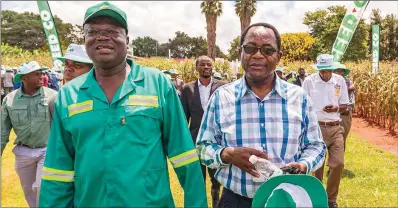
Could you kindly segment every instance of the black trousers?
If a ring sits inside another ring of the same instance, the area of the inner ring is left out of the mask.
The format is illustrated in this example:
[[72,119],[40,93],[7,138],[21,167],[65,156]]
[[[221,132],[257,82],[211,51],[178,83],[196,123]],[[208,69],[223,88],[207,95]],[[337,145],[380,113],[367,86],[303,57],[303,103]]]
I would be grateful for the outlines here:
[[206,169],[207,169],[210,177],[211,183],[211,191],[219,191],[220,189],[220,183],[216,180],[214,176],[216,171],[216,169],[207,168],[207,167],[203,165],[201,165],[202,172],[205,183],[206,181]]
[[251,208],[252,204],[252,199],[236,194],[230,190],[224,187],[222,193],[222,195],[220,201],[218,205],[218,208]]

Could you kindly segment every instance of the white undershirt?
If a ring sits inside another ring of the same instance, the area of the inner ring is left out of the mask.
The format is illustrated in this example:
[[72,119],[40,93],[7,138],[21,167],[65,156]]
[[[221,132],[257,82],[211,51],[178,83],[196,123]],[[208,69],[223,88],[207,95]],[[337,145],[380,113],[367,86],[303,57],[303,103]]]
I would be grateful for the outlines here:
[[211,88],[213,80],[212,77],[210,83],[206,86],[202,85],[199,79],[198,80],[198,84],[200,96],[201,103],[203,110],[205,110],[207,106],[210,96]]

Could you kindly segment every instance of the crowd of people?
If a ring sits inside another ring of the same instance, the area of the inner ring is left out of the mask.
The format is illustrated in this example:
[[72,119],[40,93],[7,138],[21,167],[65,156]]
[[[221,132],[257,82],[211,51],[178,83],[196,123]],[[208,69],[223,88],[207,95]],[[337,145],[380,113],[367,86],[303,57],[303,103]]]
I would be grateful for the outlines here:
[[[15,167],[29,207],[84,207],[88,206],[103,207],[117,206],[126,207],[173,207],[174,203],[170,188],[167,158],[172,166],[184,191],[184,206],[189,207],[207,207],[206,185],[206,172],[211,177],[211,207],[251,207],[257,196],[267,205],[306,205],[336,208],[340,181],[342,177],[347,136],[350,129],[355,91],[352,81],[346,78],[350,71],[346,66],[333,60],[333,56],[321,53],[312,67],[318,72],[307,76],[304,68],[300,67],[296,76],[285,74],[283,68],[277,67],[282,56],[280,34],[274,26],[266,23],[252,24],[241,33],[239,50],[242,66],[245,72],[241,78],[229,80],[228,75],[214,72],[212,59],[204,55],[197,58],[195,64],[198,79],[188,83],[178,78],[178,72],[174,69],[162,71],[138,65],[133,60],[126,58],[129,39],[126,12],[106,1],[86,9],[83,26],[85,39],[85,45],[70,44],[64,57],[58,58],[66,65],[62,76],[33,61],[28,61],[17,68],[2,69],[2,90],[4,97],[2,109],[1,155],[9,141],[10,131],[14,130],[16,137],[14,143]],[[306,187],[315,188],[316,184],[302,184],[291,178],[281,178],[277,184],[269,182],[280,176],[269,179],[266,183],[256,180],[261,174],[248,159],[253,155],[267,160],[279,168],[293,168],[304,177],[316,177],[319,181],[323,181],[325,158],[327,153],[328,178],[324,201],[308,203],[314,192],[302,192]],[[295,197],[289,200],[277,190],[282,188],[287,194],[298,191]],[[255,194],[265,186],[270,189],[268,194]]]

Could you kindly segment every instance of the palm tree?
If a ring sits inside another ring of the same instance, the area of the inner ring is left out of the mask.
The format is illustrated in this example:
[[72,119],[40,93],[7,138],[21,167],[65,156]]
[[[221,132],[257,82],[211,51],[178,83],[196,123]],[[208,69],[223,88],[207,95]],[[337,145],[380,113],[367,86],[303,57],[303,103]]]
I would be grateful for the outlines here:
[[202,2],[200,6],[202,11],[201,10],[202,14],[205,14],[207,27],[206,26],[207,32],[207,56],[213,59],[214,60],[216,56],[216,29],[217,19],[222,13],[222,2],[215,0],[207,0]]
[[240,17],[241,28],[241,32],[243,32],[245,28],[249,26],[251,22],[251,17],[253,17],[256,12],[256,0],[236,0],[235,6],[235,10],[236,14]]

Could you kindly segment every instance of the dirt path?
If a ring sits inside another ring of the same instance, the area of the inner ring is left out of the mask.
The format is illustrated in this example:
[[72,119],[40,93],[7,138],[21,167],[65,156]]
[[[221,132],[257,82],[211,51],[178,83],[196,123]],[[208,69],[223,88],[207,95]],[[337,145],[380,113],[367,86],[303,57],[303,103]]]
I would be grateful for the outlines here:
[[398,156],[398,135],[393,135],[386,130],[376,126],[370,124],[363,119],[354,115],[353,117],[351,131],[352,132],[363,138],[380,147],[385,150],[394,154]]

